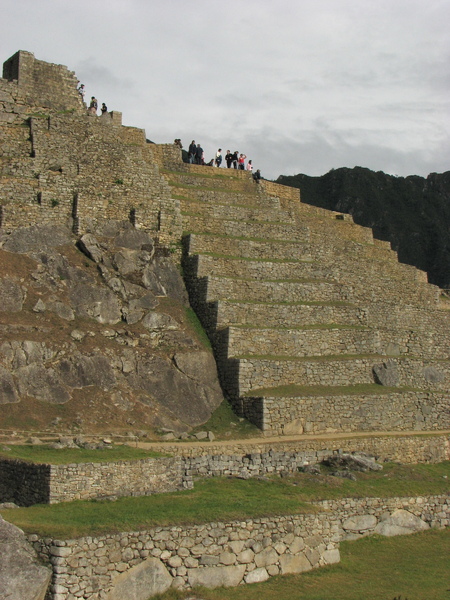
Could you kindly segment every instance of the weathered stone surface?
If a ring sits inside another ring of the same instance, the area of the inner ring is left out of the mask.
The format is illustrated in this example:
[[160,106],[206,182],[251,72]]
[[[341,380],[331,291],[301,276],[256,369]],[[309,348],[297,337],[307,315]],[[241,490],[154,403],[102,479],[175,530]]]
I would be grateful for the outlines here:
[[47,369],[42,365],[36,364],[32,364],[20,368],[15,371],[15,375],[17,382],[19,391],[22,396],[31,396],[37,399],[51,403],[60,404],[67,402],[70,398],[68,391],[64,386],[61,381],[56,370],[51,367]]
[[323,558],[326,564],[335,564],[340,562],[340,552],[338,548],[330,550],[325,550],[323,554]]
[[19,401],[18,395],[15,383],[13,378],[9,371],[0,366],[0,405],[3,404],[14,403]]
[[38,561],[35,551],[28,543],[22,531],[13,525],[5,521],[0,516],[0,598],[11,600],[44,600],[51,576],[51,570]]
[[373,372],[375,377],[376,383],[386,386],[393,387],[399,385],[399,377],[397,365],[394,361],[389,360],[382,363],[373,366]]
[[171,260],[167,258],[157,258],[152,264],[147,266],[144,270],[142,279],[143,285],[157,295],[162,296],[169,296],[174,298],[185,305],[188,305],[188,297],[181,275]]
[[246,575],[245,580],[247,584],[255,583],[259,583],[265,581],[269,578],[269,574],[265,568],[257,568],[252,571]]
[[295,573],[299,573],[308,571],[312,569],[312,565],[311,564],[304,554],[294,555],[289,554],[285,554],[280,557],[280,565],[282,574]]
[[352,532],[362,532],[374,529],[378,522],[375,516],[371,515],[358,515],[349,518],[345,520],[342,526],[344,530]]
[[121,307],[115,294],[108,289],[100,287],[80,284],[74,287],[71,292],[71,302],[77,315],[83,317],[89,317],[94,319],[103,324],[115,324],[121,320]]
[[203,586],[209,588],[214,588],[222,586],[227,587],[235,587],[242,581],[245,571],[245,565],[239,565],[235,566],[213,567],[207,567],[199,569],[188,569],[188,581],[190,586]]
[[428,382],[433,384],[437,384],[441,383],[444,379],[444,374],[434,367],[433,366],[429,366],[429,367],[424,368],[423,373],[424,377]]
[[277,563],[279,557],[277,553],[273,548],[270,547],[255,555],[255,563],[257,567],[265,567],[269,565]]
[[87,234],[83,235],[78,242],[78,246],[83,253],[96,263],[100,263],[102,261],[103,253],[96,238],[93,234]]
[[110,364],[106,357],[99,355],[93,356],[76,356],[68,360],[64,360],[59,363],[58,369],[61,380],[64,384],[73,388],[81,388],[88,386],[96,385],[107,390],[115,384],[115,376]]
[[0,311],[5,312],[18,312],[22,310],[24,295],[21,286],[16,282],[9,278],[0,278]]
[[177,322],[174,318],[169,315],[161,313],[153,312],[148,314],[143,318],[142,323],[143,326],[152,331],[165,330],[176,330],[180,328],[179,324]]
[[163,563],[158,558],[150,558],[116,577],[113,581],[113,588],[107,596],[107,600],[124,600],[125,598],[129,600],[145,600],[154,595],[163,593],[171,586],[172,578]]
[[11,233],[5,240],[3,248],[9,252],[26,253],[33,251],[38,251],[71,243],[71,238],[69,230],[62,226],[58,225],[42,224],[44,225],[35,225],[30,227],[15,229]]
[[303,423],[301,419],[294,419],[284,425],[283,432],[286,435],[300,435],[303,433],[304,429]]
[[120,247],[136,250],[140,250],[142,249],[148,251],[153,257],[154,251],[154,242],[150,235],[146,232],[128,226],[128,228],[122,231],[114,240],[114,245]]
[[395,511],[389,516],[382,520],[375,528],[374,532],[385,536],[390,536],[410,534],[419,531],[427,530],[430,526],[424,521],[408,511],[401,509]]

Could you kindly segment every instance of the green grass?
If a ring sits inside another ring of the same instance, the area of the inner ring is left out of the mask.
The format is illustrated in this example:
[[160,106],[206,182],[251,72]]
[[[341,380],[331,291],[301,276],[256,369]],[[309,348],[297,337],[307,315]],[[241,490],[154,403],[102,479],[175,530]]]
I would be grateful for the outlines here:
[[38,505],[26,508],[3,510],[2,516],[27,532],[53,537],[68,538],[112,532],[146,529],[158,526],[236,520],[282,514],[313,512],[318,509],[308,503],[323,499],[333,499],[347,497],[380,497],[434,495],[449,492],[450,461],[438,464],[408,465],[387,464],[382,471],[357,474],[357,481],[323,475],[317,476],[301,473],[291,477],[282,478],[242,480],[234,478],[210,478],[197,481],[194,489],[174,493],[158,494],[149,497],[121,498],[114,502],[104,501],[80,501],[49,505]]
[[314,512],[315,509],[302,502],[294,486],[287,486],[280,480],[272,481],[246,480],[213,478],[197,481],[195,489],[143,497],[133,497],[119,498],[116,502],[104,501],[77,501],[51,505],[37,505],[26,508],[3,510],[1,515],[27,532],[64,538],[98,534],[105,532],[133,531],[158,526],[201,523],[222,520],[231,520],[301,512]]
[[135,460],[145,458],[149,458],[162,457],[161,453],[132,447],[125,445],[113,446],[103,449],[67,448],[55,449],[46,444],[41,445],[14,445],[8,446],[10,450],[0,450],[0,458],[15,459],[22,460],[34,463],[53,464],[63,464],[92,462],[96,463],[101,462],[127,460]]
[[342,542],[340,547],[341,563],[298,575],[290,575],[273,577],[261,584],[246,585],[235,588],[220,588],[213,590],[199,588],[194,595],[192,591],[177,591],[172,589],[163,595],[154,596],[151,600],[179,600],[193,596],[207,600],[393,600],[401,595],[401,600],[446,600],[450,597],[449,568],[450,530],[432,530],[412,535],[387,538],[375,535],[352,542]]
[[250,437],[255,438],[262,437],[262,431],[247,420],[239,417],[233,411],[229,402],[225,399],[213,413],[209,420],[205,423],[192,430],[192,434],[198,431],[211,431],[217,439],[242,440]]
[[185,310],[186,319],[189,324],[192,328],[197,336],[198,340],[202,343],[204,347],[210,350],[212,349],[210,341],[207,334],[200,321],[197,315],[193,309],[188,306]]

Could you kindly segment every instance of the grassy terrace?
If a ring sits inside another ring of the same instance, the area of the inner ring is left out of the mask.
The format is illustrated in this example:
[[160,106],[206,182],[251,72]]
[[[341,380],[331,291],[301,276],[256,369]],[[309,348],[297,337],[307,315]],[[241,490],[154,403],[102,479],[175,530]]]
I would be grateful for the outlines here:
[[300,473],[282,479],[277,477],[258,480],[242,480],[234,478],[213,478],[196,481],[194,489],[173,493],[159,494],[147,497],[121,498],[114,502],[106,501],[80,501],[51,505],[38,505],[26,508],[3,510],[2,514],[5,519],[12,522],[27,532],[62,538],[68,538],[112,532],[146,529],[157,526],[236,520],[274,515],[318,511],[317,507],[309,503],[319,500],[352,497],[380,497],[434,495],[449,493],[450,462],[440,464],[406,465],[386,464],[381,472],[359,473],[357,482],[324,474],[317,476]]
[[47,464],[62,464],[96,462],[95,463],[111,461],[134,460],[161,457],[161,453],[132,447],[125,445],[107,447],[101,450],[97,449],[73,448],[65,448],[56,450],[45,444],[41,445],[13,445],[9,446],[10,450],[0,450],[0,458],[23,460],[34,463]]

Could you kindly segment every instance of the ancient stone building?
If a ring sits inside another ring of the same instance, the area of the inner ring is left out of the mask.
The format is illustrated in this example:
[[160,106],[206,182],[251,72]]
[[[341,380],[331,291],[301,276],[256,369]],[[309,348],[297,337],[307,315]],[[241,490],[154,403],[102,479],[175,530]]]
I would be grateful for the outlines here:
[[22,50],[6,61],[0,85],[0,127],[1,145],[0,226],[5,231],[37,223],[69,223],[74,233],[87,233],[106,219],[130,220],[135,227],[152,233],[161,245],[171,246],[177,259],[179,244],[183,243],[183,268],[191,302],[213,342],[223,388],[237,410],[268,434],[288,434],[368,431],[439,431],[450,427],[449,395],[450,371],[449,354],[450,312],[441,303],[439,288],[428,284],[424,272],[400,263],[388,244],[374,239],[371,230],[355,225],[350,217],[302,204],[298,190],[264,181],[257,183],[245,172],[183,164],[180,151],[176,146],[147,144],[144,130],[122,126],[120,113],[107,113],[100,117],[89,115],[77,90],[77,78],[63,66],[46,64]]

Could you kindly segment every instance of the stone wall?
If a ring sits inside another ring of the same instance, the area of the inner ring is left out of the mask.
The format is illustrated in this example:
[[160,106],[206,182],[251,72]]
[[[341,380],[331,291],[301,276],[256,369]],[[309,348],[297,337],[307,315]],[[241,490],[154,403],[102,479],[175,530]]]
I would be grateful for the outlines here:
[[51,466],[43,464],[34,464],[16,460],[0,460],[0,502],[12,502],[20,506],[28,506],[40,503],[49,503],[50,495]]
[[333,395],[260,398],[252,397],[243,399],[243,413],[253,424],[257,422],[266,435],[296,435],[304,433],[313,434],[334,433],[358,431],[392,431],[437,430],[450,429],[450,415],[448,410],[449,394],[441,394],[411,391],[399,393],[371,393],[355,395]]
[[19,505],[26,506],[38,503],[54,503],[105,497],[136,496],[149,495],[156,493],[171,492],[192,487],[192,479],[186,475],[184,461],[178,457],[161,458],[95,463],[85,463],[61,465],[49,465],[33,464],[20,461],[0,460],[0,502],[14,502]]
[[203,467],[204,463],[196,463],[196,458],[201,458],[212,472],[223,469],[218,464],[221,460],[225,465],[234,460],[233,469],[240,470],[251,455],[269,457],[274,457],[274,464],[284,455],[291,456],[296,455],[299,462],[302,455],[303,464],[313,464],[336,452],[363,452],[377,457],[381,460],[396,461],[406,464],[411,463],[434,463],[450,460],[450,438],[448,434],[400,434],[395,436],[381,435],[342,437],[332,440],[316,438],[310,439],[308,437],[291,439],[287,438],[266,440],[250,443],[244,440],[217,444],[215,442],[188,444],[181,442],[176,443],[152,444],[152,450],[166,452],[192,460],[191,466],[198,464]]
[[21,97],[29,107],[43,107],[59,111],[83,112],[85,108],[80,95],[77,90],[77,80],[74,72],[70,71],[64,66],[37,60],[31,52],[19,51],[5,62],[3,66],[3,78],[8,81],[15,81]]
[[447,495],[415,498],[388,498],[344,499],[317,503],[322,512],[314,513],[249,519],[242,521],[221,522],[190,526],[156,527],[149,530],[67,540],[40,539],[35,535],[29,536],[30,541],[43,559],[49,561],[53,567],[53,578],[49,598],[53,600],[73,600],[80,598],[95,600],[120,600],[130,591],[143,589],[142,595],[135,595],[140,599],[164,591],[170,587],[188,588],[200,585],[210,587],[227,586],[266,581],[271,575],[299,573],[340,561],[339,542],[345,539],[354,539],[374,532],[384,535],[396,535],[435,527],[439,528],[448,527],[450,523],[450,503]]

